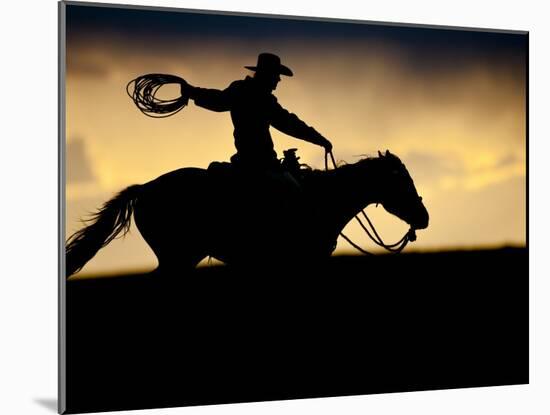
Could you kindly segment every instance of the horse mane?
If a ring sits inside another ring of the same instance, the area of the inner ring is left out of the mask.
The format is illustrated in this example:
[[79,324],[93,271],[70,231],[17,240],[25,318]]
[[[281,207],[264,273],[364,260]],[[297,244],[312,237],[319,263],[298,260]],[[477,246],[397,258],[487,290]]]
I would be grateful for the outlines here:
[[308,166],[304,169],[309,175],[315,176],[323,176],[328,173],[330,174],[337,170],[341,172],[351,171],[358,167],[365,166],[371,163],[371,162],[380,160],[380,158],[378,157],[367,156],[362,158],[355,162],[349,163],[344,160],[339,160],[336,164],[336,169],[331,169],[327,170],[323,169],[315,169]]

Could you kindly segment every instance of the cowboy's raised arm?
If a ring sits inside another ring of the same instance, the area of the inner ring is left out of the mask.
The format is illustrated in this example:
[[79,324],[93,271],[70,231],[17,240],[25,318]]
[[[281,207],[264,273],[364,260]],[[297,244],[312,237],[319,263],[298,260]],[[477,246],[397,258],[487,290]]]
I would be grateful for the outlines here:
[[181,84],[181,92],[182,96],[187,97],[194,100],[195,105],[217,112],[229,111],[231,107],[233,84],[224,90],[211,89],[195,87],[185,82]]
[[272,116],[271,125],[280,131],[294,137],[323,147],[329,152],[332,148],[332,144],[312,127],[309,126],[294,114],[289,112],[280,105],[275,98],[271,116]]

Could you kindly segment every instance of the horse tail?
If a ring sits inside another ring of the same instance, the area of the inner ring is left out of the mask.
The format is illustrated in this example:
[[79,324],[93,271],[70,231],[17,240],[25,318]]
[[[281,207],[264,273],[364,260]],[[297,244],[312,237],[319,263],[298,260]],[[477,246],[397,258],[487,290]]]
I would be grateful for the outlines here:
[[122,231],[122,237],[129,231],[131,223],[131,219],[139,192],[141,185],[132,185],[121,191],[114,197],[105,203],[90,219],[86,220],[89,224],[68,238],[66,246],[66,276],[68,277],[81,270],[86,263],[101,249],[118,236]]

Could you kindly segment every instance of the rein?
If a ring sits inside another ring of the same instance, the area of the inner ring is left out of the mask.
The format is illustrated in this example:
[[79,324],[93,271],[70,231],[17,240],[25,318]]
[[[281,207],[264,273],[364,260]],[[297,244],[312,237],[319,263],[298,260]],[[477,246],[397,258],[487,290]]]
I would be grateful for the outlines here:
[[[416,241],[416,235],[414,229],[411,227],[407,233],[397,242],[392,244],[386,244],[379,235],[371,221],[364,210],[363,208],[360,212],[372,230],[369,230],[362,221],[358,214],[354,217],[368,236],[374,243],[390,252],[397,253],[401,252],[405,248],[409,241]],[[340,234],[349,244],[360,252],[367,255],[373,255],[372,253],[365,250],[355,243],[341,231]],[[328,160],[329,156],[332,162],[334,169],[338,169],[332,151],[325,151],[325,170],[329,170]]]

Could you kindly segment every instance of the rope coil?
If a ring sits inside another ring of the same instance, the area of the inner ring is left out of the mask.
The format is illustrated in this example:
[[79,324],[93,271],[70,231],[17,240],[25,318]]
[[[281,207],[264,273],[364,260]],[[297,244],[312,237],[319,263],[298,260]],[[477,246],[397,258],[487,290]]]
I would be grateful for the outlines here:
[[141,112],[146,115],[153,118],[165,118],[174,115],[183,109],[188,103],[188,97],[181,96],[177,98],[169,99],[161,99],[156,96],[160,88],[168,84],[174,84],[181,85],[186,84],[186,81],[179,77],[174,75],[160,74],[153,73],[140,76],[132,80],[127,84],[126,89],[127,93]]

